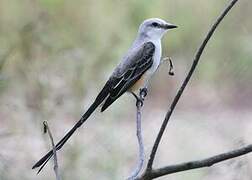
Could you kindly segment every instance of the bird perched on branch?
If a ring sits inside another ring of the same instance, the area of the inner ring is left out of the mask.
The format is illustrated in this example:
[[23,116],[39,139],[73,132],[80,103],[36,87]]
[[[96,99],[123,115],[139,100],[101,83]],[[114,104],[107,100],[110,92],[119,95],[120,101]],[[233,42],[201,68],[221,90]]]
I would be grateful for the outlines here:
[[[135,40],[132,45],[116,67],[106,83],[94,101],[78,122],[68,132],[56,145],[56,150],[62,149],[62,147],[72,135],[89,117],[99,105],[102,105],[101,112],[105,110],[116,100],[123,94],[126,92],[131,92],[137,99],[138,102],[143,100],[135,94],[140,91],[144,93],[146,97],[147,93],[147,89],[149,80],[154,73],[157,69],[160,63],[162,50],[161,43],[161,39],[165,33],[169,30],[178,27],[161,19],[156,18],[152,18],[144,21],[140,26]],[[34,168],[40,167],[39,172],[53,155],[53,151],[51,150],[36,163],[33,167]]]

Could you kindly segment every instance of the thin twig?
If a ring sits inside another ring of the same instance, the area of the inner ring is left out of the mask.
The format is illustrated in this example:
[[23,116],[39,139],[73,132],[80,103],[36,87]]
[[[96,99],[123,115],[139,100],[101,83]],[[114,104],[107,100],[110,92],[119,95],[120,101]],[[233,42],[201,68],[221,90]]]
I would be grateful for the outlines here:
[[[136,133],[138,142],[139,150],[139,156],[137,165],[135,169],[127,180],[132,180],[136,179],[139,174],[141,171],[143,167],[144,163],[144,147],[142,135],[141,120],[141,113],[142,105],[140,101],[137,101],[136,106]],[[145,96],[140,90],[139,96],[140,94],[140,99],[144,101],[144,96]]]
[[168,73],[170,76],[174,76],[174,68],[171,57],[164,57],[161,62],[161,63],[169,61],[169,69]]
[[47,121],[44,121],[43,123],[44,127],[44,131],[45,133],[48,132],[49,138],[50,138],[53,150],[54,167],[55,177],[56,175],[56,180],[61,180],[61,178],[59,174],[58,165],[56,150],[56,149],[53,138],[52,134],[48,125]]
[[232,0],[230,3],[221,14],[217,19],[215,23],[214,23],[209,31],[206,36],[195,55],[192,66],[176,95],[168,111],[162,124],[158,134],[155,140],[150,156],[148,161],[147,168],[145,173],[151,171],[153,164],[154,159],[160,142],[167,125],[172,113],[176,106],[181,96],[191,77],[200,59],[202,53],[209,40],[213,34],[219,24],[223,19],[225,16],[238,0]]
[[140,178],[137,180],[147,180],[157,178],[166,175],[180,172],[189,170],[201,168],[205,167],[209,167],[217,163],[219,163],[223,161],[238,157],[252,152],[252,144],[251,144],[244,147],[231,151],[217,155],[204,159],[195,161],[191,161],[173,165],[167,166],[160,168],[156,169],[152,169],[151,171],[146,174],[145,174]]

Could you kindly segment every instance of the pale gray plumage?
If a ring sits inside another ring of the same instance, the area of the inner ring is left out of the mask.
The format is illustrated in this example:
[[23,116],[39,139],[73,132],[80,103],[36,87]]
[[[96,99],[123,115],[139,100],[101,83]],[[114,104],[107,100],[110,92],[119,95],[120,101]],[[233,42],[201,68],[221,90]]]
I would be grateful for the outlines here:
[[[143,44],[147,42],[152,42],[156,47],[156,49],[159,53],[157,54],[161,56],[161,39],[162,37],[169,29],[176,28],[177,26],[171,24],[164,21],[164,20],[157,18],[152,18],[144,21],[139,27],[138,33],[136,38],[132,45],[127,52],[120,62],[120,63],[115,69],[112,75],[113,76],[119,76],[126,71],[129,66],[137,60],[132,57],[136,56],[137,53],[142,53],[139,50]],[[158,23],[162,27],[164,28],[159,28],[157,29],[151,25],[154,23]],[[160,61],[160,56],[157,56],[157,60],[159,59]]]

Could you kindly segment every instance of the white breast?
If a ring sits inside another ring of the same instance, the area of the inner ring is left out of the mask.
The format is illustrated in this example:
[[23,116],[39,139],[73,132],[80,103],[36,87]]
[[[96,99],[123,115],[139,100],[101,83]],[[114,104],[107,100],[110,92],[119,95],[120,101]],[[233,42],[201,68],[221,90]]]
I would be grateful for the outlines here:
[[152,67],[145,72],[142,76],[140,80],[131,87],[130,91],[137,92],[138,94],[139,89],[144,88],[148,88],[149,81],[153,75],[156,71],[160,63],[161,55],[162,52],[161,47],[161,40],[159,40],[145,39],[145,42],[147,42],[151,41],[155,46],[155,51],[153,57],[153,63]]
[[162,51],[161,45],[161,41],[159,40],[155,42],[153,42],[155,46],[155,52],[153,58],[153,63],[152,68],[151,68],[153,72],[151,73],[154,73],[157,69],[160,63]]
[[155,40],[157,41],[151,41],[154,43],[155,47],[155,51],[153,57],[153,63],[152,67],[148,70],[146,71],[145,76],[145,82],[146,80],[145,84],[147,87],[148,83],[148,82],[151,77],[156,71],[160,63],[162,51],[161,46],[161,41],[159,40]]

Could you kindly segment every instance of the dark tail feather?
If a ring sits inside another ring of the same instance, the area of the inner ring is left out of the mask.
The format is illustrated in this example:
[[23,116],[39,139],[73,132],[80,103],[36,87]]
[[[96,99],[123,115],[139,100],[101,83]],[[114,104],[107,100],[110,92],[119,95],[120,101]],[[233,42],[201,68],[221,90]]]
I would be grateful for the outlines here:
[[[104,99],[96,99],[96,100],[89,108],[86,112],[81,118],[67,134],[58,142],[56,146],[56,150],[58,150],[62,148],[62,147],[72,135],[88,118],[99,105],[102,101]],[[41,166],[41,167],[38,172],[39,173],[46,164],[50,158],[51,158],[53,154],[53,150],[51,150],[36,163],[32,168],[33,169],[37,168]]]

